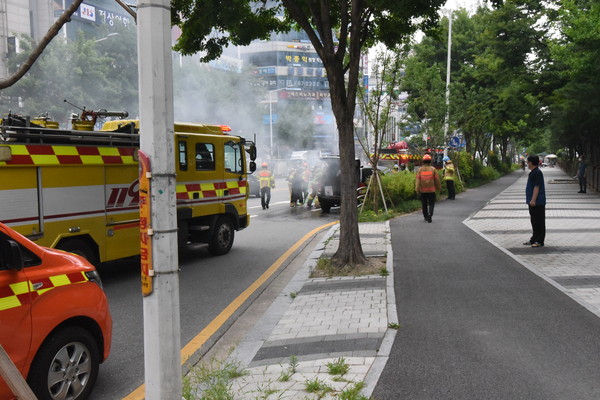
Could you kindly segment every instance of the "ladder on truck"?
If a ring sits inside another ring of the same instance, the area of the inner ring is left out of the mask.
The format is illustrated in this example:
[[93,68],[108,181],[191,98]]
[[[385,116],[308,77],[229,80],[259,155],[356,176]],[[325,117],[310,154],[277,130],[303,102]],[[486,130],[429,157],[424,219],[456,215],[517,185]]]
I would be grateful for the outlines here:
[[98,131],[72,130],[45,128],[27,120],[17,125],[10,123],[22,121],[12,121],[9,116],[9,119],[4,119],[0,127],[0,142],[7,144],[34,144],[57,145],[101,145],[108,146],[131,147],[139,148],[140,137],[134,123],[128,123],[113,131]]

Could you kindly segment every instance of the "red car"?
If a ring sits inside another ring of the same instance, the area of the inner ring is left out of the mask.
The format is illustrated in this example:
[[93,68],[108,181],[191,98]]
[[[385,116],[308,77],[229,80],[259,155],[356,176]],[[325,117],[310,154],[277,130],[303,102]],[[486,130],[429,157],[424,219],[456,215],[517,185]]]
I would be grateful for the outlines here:
[[[81,400],[87,398],[93,389],[99,370],[99,365],[109,356],[112,334],[112,320],[107,299],[98,274],[94,267],[82,257],[58,250],[40,247],[0,222],[0,343],[39,399],[72,399]],[[15,398],[6,383],[0,377],[0,400]]]

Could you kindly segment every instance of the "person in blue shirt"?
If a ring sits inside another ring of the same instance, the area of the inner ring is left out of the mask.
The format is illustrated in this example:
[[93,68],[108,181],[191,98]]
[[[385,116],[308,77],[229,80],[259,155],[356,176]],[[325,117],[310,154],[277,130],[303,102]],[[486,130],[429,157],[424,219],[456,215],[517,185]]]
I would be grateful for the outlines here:
[[526,189],[526,202],[528,205],[531,224],[533,233],[529,241],[525,242],[524,245],[529,245],[532,247],[543,247],[544,243],[546,230],[545,225],[545,211],[546,199],[544,179],[543,174],[539,167],[539,157],[536,155],[530,155],[527,159],[527,164],[530,171],[527,182]]
[[578,178],[580,187],[580,189],[578,193],[586,193],[587,183],[587,164],[583,155],[579,157],[578,171],[575,177],[576,178]]

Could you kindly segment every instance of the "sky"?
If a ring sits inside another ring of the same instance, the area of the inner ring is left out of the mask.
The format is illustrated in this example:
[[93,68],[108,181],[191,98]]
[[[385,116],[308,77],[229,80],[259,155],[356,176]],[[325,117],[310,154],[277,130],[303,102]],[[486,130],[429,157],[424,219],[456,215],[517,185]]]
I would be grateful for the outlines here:
[[474,10],[477,6],[477,5],[483,1],[480,0],[448,0],[443,8],[446,9],[450,9],[455,10],[461,8],[465,8],[468,10]]

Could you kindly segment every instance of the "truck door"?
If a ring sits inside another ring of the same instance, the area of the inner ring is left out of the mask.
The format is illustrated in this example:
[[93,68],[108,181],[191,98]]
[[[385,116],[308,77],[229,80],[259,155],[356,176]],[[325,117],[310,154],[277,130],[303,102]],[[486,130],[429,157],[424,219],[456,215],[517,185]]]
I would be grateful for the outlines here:
[[224,192],[223,201],[234,205],[237,211],[239,216],[243,216],[247,214],[246,206],[247,192],[247,187],[245,170],[244,147],[240,142],[230,141],[224,142],[224,180],[227,187]]
[[[138,165],[105,165],[104,170],[104,191],[105,227],[105,246],[100,246],[101,259],[110,260],[127,257],[139,254],[139,196]],[[104,254],[101,253],[104,248]]]
[[[17,368],[21,371],[25,364],[30,346],[32,330],[31,315],[31,297],[29,284],[25,272],[10,268],[9,262],[12,252],[11,248],[10,237],[0,231],[0,342]],[[0,377],[0,398],[11,398],[11,393],[5,382]]]

